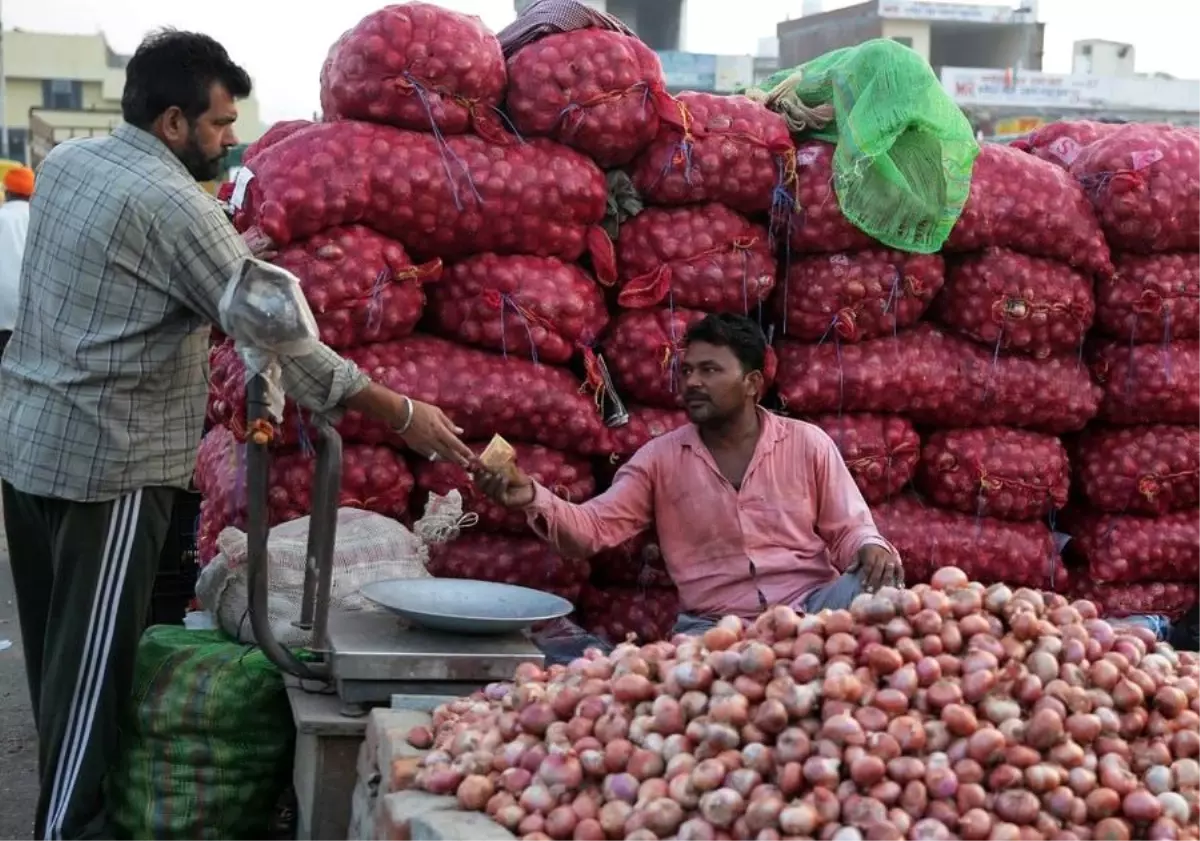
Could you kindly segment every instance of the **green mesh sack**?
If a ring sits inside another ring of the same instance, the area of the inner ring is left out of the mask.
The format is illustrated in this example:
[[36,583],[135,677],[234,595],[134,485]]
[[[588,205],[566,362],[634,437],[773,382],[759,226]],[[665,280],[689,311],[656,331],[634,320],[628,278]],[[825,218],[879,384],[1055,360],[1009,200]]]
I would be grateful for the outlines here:
[[110,815],[123,837],[142,839],[246,839],[267,837],[278,800],[290,783],[294,743],[294,728],[281,674],[260,650],[233,642],[221,632],[189,630],[179,626],[155,626],[148,629],[141,640],[136,663],[132,718],[122,730],[122,753],[107,779]]
[[780,71],[746,94],[786,117],[794,134],[835,142],[834,187],[842,213],[857,227],[886,245],[909,252],[934,253],[941,248],[958,219],[969,194],[971,173],[979,148],[968,120],[942,87],[929,65],[916,52],[891,40],[877,39],[829,53],[793,69]]

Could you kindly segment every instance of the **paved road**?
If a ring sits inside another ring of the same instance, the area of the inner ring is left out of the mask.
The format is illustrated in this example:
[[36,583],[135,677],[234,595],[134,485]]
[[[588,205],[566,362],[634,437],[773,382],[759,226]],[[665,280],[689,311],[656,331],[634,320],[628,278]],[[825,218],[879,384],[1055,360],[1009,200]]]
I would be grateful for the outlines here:
[[26,839],[31,837],[38,789],[36,773],[37,761],[36,735],[31,714],[24,670],[21,639],[16,614],[16,607],[7,554],[7,544],[0,526],[0,648],[6,640],[11,646],[0,651],[0,839]]

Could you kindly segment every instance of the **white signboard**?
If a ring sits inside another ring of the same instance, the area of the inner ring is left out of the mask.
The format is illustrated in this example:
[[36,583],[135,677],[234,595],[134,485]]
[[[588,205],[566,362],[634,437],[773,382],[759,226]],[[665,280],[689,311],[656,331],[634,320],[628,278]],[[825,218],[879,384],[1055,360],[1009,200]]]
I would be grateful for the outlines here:
[[914,20],[981,23],[1012,23],[1016,18],[1014,7],[999,5],[979,5],[956,3],[929,2],[929,0],[879,0],[877,13],[879,17]]
[[1081,75],[1051,74],[1031,71],[944,67],[940,73],[943,89],[960,105],[1003,107],[1089,109],[1127,109],[1170,112],[1191,111],[1200,107],[1200,82],[1190,80],[1104,77]]
[[980,70],[944,67],[941,72],[943,87],[959,104],[1004,106],[1100,108],[1106,105],[1100,86],[1102,80],[1098,77],[1079,76],[1075,77],[1047,74],[1031,71]]

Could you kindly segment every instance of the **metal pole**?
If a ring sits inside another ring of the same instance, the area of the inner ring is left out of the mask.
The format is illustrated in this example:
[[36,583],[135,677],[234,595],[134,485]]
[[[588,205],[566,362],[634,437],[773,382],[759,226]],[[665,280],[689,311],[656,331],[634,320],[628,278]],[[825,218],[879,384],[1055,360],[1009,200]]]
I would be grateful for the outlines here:
[[0,148],[5,159],[9,158],[9,133],[6,113],[7,105],[6,65],[4,58],[4,46],[3,15],[0,11]]

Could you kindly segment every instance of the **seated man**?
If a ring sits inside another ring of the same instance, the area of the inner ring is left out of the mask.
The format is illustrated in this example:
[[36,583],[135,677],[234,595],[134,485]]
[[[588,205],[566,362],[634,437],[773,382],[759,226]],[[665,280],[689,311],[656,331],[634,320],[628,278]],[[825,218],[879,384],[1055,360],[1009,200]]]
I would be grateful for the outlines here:
[[683,612],[676,633],[700,633],[729,613],[751,620],[770,605],[783,604],[804,612],[844,608],[864,589],[903,584],[902,567],[896,552],[876,529],[869,510],[833,441],[815,425],[771,414],[757,404],[765,389],[763,372],[767,346],[761,328],[743,315],[708,315],[687,332],[681,372],[686,409],[692,423],[647,443],[619,470],[609,491],[580,505],[565,501],[517,470],[510,476],[476,473],[476,481],[489,497],[506,507],[526,510],[533,529],[566,556],[587,557],[616,546],[654,526],[668,572],[678,589]]

